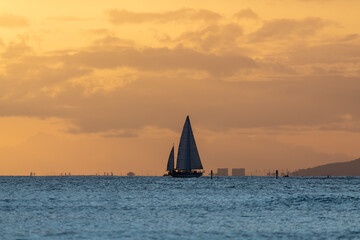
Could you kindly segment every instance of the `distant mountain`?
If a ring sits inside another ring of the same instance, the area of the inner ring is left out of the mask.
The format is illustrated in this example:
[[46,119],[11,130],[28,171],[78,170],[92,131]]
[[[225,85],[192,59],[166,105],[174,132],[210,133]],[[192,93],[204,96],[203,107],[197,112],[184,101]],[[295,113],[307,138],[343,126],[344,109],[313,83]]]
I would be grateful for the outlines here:
[[341,162],[328,164],[306,169],[301,169],[292,173],[291,175],[294,176],[328,176],[326,175],[335,176],[360,176],[360,158],[358,159],[347,162]]

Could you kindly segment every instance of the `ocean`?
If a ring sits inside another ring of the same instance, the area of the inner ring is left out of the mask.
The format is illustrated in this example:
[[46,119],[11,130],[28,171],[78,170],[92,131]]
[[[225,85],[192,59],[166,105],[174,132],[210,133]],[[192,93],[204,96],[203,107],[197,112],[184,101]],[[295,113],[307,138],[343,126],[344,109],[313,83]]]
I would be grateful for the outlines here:
[[349,239],[360,238],[360,177],[334,177],[330,178],[294,177],[276,179],[272,177],[206,177],[191,179],[179,179],[168,177],[139,177],[93,176],[5,177],[0,177],[0,239],[211,239]]

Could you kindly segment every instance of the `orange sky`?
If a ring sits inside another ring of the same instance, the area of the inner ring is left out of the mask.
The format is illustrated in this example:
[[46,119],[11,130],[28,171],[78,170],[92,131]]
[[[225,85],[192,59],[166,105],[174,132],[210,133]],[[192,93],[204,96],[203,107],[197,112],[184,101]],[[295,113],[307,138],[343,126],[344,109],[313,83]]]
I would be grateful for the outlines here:
[[91,174],[109,172],[122,175],[129,171],[142,175],[160,175],[164,172],[168,155],[173,142],[177,146],[186,115],[190,116],[200,155],[206,171],[220,167],[245,167],[248,173],[261,174],[270,169],[289,169],[306,168],[325,163],[351,160],[359,157],[360,127],[360,25],[360,2],[356,0],[280,0],[178,1],[114,1],[53,1],[41,0],[27,1],[14,0],[0,2],[0,175],[28,175],[30,171],[43,175],[71,172],[75,174]]

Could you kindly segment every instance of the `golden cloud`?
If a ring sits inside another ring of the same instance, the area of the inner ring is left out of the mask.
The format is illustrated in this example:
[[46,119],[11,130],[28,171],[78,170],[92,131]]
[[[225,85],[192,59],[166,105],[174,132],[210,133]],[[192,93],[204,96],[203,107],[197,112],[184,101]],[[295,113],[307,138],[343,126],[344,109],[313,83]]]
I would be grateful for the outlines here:
[[11,15],[13,14],[2,13],[4,14],[0,15],[0,27],[7,28],[19,28],[28,26],[28,20],[25,18],[21,16]]
[[111,9],[104,12],[108,15],[110,23],[116,24],[133,23],[131,24],[147,23],[152,22],[165,23],[172,22],[195,21],[201,20],[206,21],[216,21],[222,18],[220,14],[207,10],[203,9],[199,9],[199,10],[187,8],[183,8],[178,10],[153,13],[151,12],[133,12],[126,10]]

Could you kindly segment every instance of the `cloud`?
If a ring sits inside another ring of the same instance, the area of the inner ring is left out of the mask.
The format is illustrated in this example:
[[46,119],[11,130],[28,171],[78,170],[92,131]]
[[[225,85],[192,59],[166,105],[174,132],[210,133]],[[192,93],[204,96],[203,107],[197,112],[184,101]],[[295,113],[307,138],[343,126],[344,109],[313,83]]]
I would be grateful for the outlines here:
[[[15,98],[22,100],[32,97],[45,95],[49,97],[56,97],[61,92],[73,88],[86,95],[98,92],[110,92],[129,84],[138,78],[138,71],[147,73],[157,77],[170,74],[175,77],[179,72],[183,72],[183,77],[192,78],[197,75],[201,77],[205,74],[220,78],[233,75],[240,71],[257,67],[257,63],[250,58],[240,55],[227,55],[205,54],[188,48],[178,47],[173,49],[167,48],[151,48],[137,49],[131,46],[122,47],[116,46],[125,41],[114,37],[102,39],[101,43],[96,41],[94,45],[76,52],[72,51],[63,51],[51,52],[42,56],[34,55],[33,51],[23,55],[19,55],[15,53],[23,53],[26,46],[22,43],[18,46],[11,46],[4,52],[3,57],[12,58],[17,57],[16,61],[7,61],[3,68],[4,75],[0,82],[2,86],[0,90],[0,99],[8,99]],[[114,42],[115,47],[102,42]]]
[[91,73],[71,80],[70,83],[74,86],[80,86],[83,88],[86,95],[93,94],[96,92],[101,92],[105,93],[115,91],[119,88],[123,87],[131,83],[136,80],[138,76],[137,71],[132,69],[126,68],[118,68],[114,69],[94,69]]
[[111,35],[111,31],[109,29],[103,28],[96,28],[94,29],[90,29],[85,32],[92,35],[100,36],[98,35]]
[[4,76],[0,80],[0,100],[4,100],[5,102],[9,99],[17,99],[17,101],[25,101],[30,98],[40,98],[55,95],[63,89],[70,79],[90,74],[93,70],[77,66],[72,66],[57,60],[51,57],[27,55],[28,56],[22,56],[14,61],[9,61],[8,63],[4,68]]
[[137,133],[129,131],[125,131],[121,132],[112,132],[100,135],[103,137],[108,138],[134,138],[140,136]]
[[33,50],[32,49],[27,43],[25,39],[21,39],[20,41],[16,42],[12,42],[8,44],[5,48],[5,49],[1,54],[2,57],[7,59],[18,58],[24,55],[25,54],[29,53]]
[[331,2],[335,0],[299,0],[297,1],[308,2],[322,2],[320,3]]
[[296,37],[304,38],[315,34],[322,29],[330,24],[329,22],[325,21],[320,18],[306,18],[301,20],[289,19],[277,19],[269,21],[264,22],[263,26],[249,36],[251,42],[257,42],[273,40],[288,41],[289,38]]
[[71,16],[65,16],[63,17],[50,17],[46,18],[46,20],[59,21],[65,21],[63,22],[71,21],[69,22],[78,21],[85,21],[94,20],[94,18],[83,18]]
[[134,24],[154,22],[162,23],[175,22],[182,22],[197,21],[201,20],[206,21],[216,21],[222,18],[219,14],[208,10],[202,9],[197,10],[188,8],[183,8],[178,10],[153,13],[151,12],[132,12],[127,10],[123,10],[111,9],[105,12],[108,16],[110,22],[114,24],[119,24],[130,23]]
[[197,48],[207,52],[210,51],[215,51],[224,52],[224,49],[229,49],[233,52],[238,46],[237,42],[238,38],[243,37],[243,28],[237,24],[233,23],[222,25],[214,24],[206,27],[197,31],[189,31],[184,33],[179,37],[175,41],[175,42],[183,44],[189,43],[195,45]]
[[135,44],[133,41],[125,39],[122,39],[112,35],[108,35],[104,37],[96,40],[93,43],[95,47],[102,47],[102,48],[118,46],[134,46]]
[[146,126],[152,126],[177,130],[182,123],[184,116],[189,114],[199,125],[218,131],[224,131],[235,128],[256,128],[263,127],[272,128],[282,126],[317,126],[327,124],[338,120],[343,114],[350,114],[354,119],[360,118],[358,108],[360,84],[357,78],[318,79],[291,81],[249,82],[231,82],[216,81],[211,79],[196,81],[189,78],[176,77],[156,74],[147,76],[143,73],[136,81],[109,93],[99,92],[84,96],[82,87],[68,85],[66,91],[60,92],[56,98],[50,98],[45,95],[40,95],[22,100],[15,98],[0,101],[1,116],[20,116],[57,117],[71,121],[76,127],[78,133],[108,132],[117,130],[121,132],[130,129],[141,129]]
[[360,60],[360,43],[354,43],[327,43],[319,45],[307,46],[303,46],[295,48],[290,50],[288,54],[290,63],[295,64],[303,65],[308,64],[317,64],[321,63],[324,64],[347,63],[352,63],[357,64]]
[[[72,133],[98,133],[108,137],[115,137],[129,130],[134,131],[149,126],[178,130],[185,116],[189,114],[204,127],[217,131],[225,131],[235,128],[277,128],[283,126],[295,127],[300,126],[322,126],[339,121],[338,116],[351,115],[354,120],[360,118],[358,108],[360,86],[359,77],[347,77],[343,75],[303,74],[301,67],[290,61],[291,55],[280,54],[290,60],[282,61],[275,59],[256,60],[236,53],[208,53],[181,46],[174,48],[136,48],[132,46],[121,46],[121,39],[111,37],[102,39],[114,43],[110,46],[97,42],[89,47],[69,52],[63,51],[47,53],[43,55],[28,54],[11,61],[6,61],[4,74],[0,79],[0,116],[11,116],[56,117],[70,121],[75,126]],[[226,32],[235,38],[242,33],[239,25],[215,25],[197,33],[206,41],[226,45],[219,40],[214,40],[212,34]],[[273,78],[268,82],[264,81],[266,73],[265,68],[282,73],[281,78]],[[244,81],[245,74],[253,76],[255,71],[260,71],[261,76],[255,76],[254,81]],[[187,35],[189,40],[195,42],[196,33]],[[233,29],[240,33],[231,35]],[[298,67],[293,71],[291,63]]]
[[330,122],[332,123],[325,124],[319,127],[319,130],[332,131],[337,131],[356,132],[360,132],[360,121],[357,119],[353,119],[353,116],[350,114],[346,114],[344,115],[340,116],[341,120],[334,122]]
[[138,50],[133,48],[118,48],[99,50],[100,49],[80,51],[74,55],[60,56],[61,60],[73,64],[80,64],[88,67],[97,68],[107,68],[128,67],[132,67],[140,70],[151,71],[179,70],[183,69],[194,70],[203,70],[217,76],[224,76],[231,75],[242,69],[255,68],[257,64],[255,61],[248,57],[240,55],[225,55],[205,54],[188,48],[178,47],[173,49],[167,48],[146,48]]
[[360,36],[359,34],[349,34],[345,36],[340,39],[339,38],[339,42],[347,42],[355,40],[359,40]]
[[237,19],[252,19],[256,20],[260,18],[259,17],[252,9],[248,8],[247,9],[243,9],[238,12],[234,14],[234,17]]
[[4,14],[0,15],[0,27],[7,28],[19,28],[28,26],[28,20],[25,18],[21,16],[18,16],[10,14],[2,13]]

